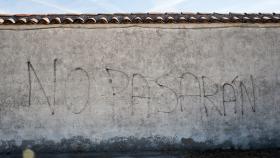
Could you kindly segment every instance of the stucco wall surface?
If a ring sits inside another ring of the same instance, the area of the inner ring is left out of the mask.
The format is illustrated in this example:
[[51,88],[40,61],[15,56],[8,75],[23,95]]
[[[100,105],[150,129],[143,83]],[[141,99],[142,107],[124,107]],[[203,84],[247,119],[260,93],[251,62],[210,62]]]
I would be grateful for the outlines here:
[[150,150],[195,149],[232,148],[251,149],[273,147],[280,147],[280,47],[280,27],[251,27],[183,28],[170,27],[164,23],[165,27],[98,27],[54,28],[8,29],[4,26],[0,33],[0,152],[16,151],[28,145],[32,145],[35,150],[46,151],[93,151]]

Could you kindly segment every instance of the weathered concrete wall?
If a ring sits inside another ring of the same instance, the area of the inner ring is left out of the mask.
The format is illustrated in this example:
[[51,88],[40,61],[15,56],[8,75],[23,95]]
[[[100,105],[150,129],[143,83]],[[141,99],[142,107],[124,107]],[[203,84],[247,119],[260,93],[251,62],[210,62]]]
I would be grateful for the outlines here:
[[280,147],[280,79],[280,27],[252,27],[248,26],[234,27],[202,28],[194,26],[187,28],[180,26],[164,24],[154,28],[136,27],[125,25],[116,25],[124,28],[116,28],[105,25],[103,27],[87,25],[71,28],[36,28],[29,26],[2,26],[0,32],[0,127],[1,151],[17,150],[29,144],[37,150],[44,151],[80,151],[131,150],[190,149],[234,148],[255,148]]

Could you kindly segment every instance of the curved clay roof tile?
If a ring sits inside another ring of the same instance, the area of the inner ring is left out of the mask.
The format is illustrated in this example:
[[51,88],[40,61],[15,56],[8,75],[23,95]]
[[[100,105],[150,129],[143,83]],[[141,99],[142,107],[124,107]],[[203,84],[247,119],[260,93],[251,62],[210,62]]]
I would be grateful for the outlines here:
[[125,16],[122,21],[124,23],[131,23],[132,22],[128,16]]
[[143,20],[139,17],[135,17],[133,20],[133,22],[137,23],[141,23],[142,21]]
[[243,20],[247,21],[252,20],[248,17],[247,16],[243,17]]
[[152,23],[153,21],[154,20],[150,17],[146,17],[145,20],[146,23]]
[[232,20],[228,17],[225,17],[225,16],[221,18],[221,22],[226,23],[232,22],[230,21]]
[[19,18],[17,22],[15,23],[22,24],[26,24],[27,23],[27,19],[25,18]]
[[49,24],[50,22],[49,18],[45,17],[43,18],[42,18],[37,22],[40,24]]
[[38,19],[34,18],[32,18],[27,22],[30,24],[37,24],[38,23]]
[[253,17],[253,21],[257,22],[261,21],[261,18],[257,17]]
[[4,24],[15,24],[16,23],[14,19],[13,18],[9,18],[5,20],[4,19]]
[[51,19],[50,23],[53,24],[61,24],[61,21],[59,17],[57,17],[52,19]]
[[267,20],[271,20],[271,18],[267,16],[263,16],[262,19]]
[[157,17],[156,18],[156,22],[159,23],[164,23],[164,19],[160,16],[159,16]]
[[172,16],[168,16],[166,22],[169,23],[174,23],[175,21],[175,20]]
[[194,23],[197,19],[196,17],[192,16],[190,18],[189,16],[189,21]]
[[102,17],[96,22],[104,24],[108,23],[107,19],[104,17]]
[[65,24],[69,24],[73,23],[73,19],[68,17],[69,18],[65,18],[62,23]]
[[203,16],[201,16],[200,19],[203,20],[207,20],[207,18]]
[[232,16],[232,21],[235,22],[239,22],[240,20],[241,19],[236,16],[234,16],[233,18]]
[[208,18],[204,16],[202,16],[199,18],[199,22],[208,22]]
[[230,19],[227,17],[222,17],[222,20],[228,21]]
[[3,24],[4,23],[4,19],[0,18],[0,24]]
[[211,16],[210,19],[213,20],[217,20],[219,19],[215,16]]
[[187,21],[187,20],[184,16],[180,16],[182,17],[179,17],[179,22],[182,23],[186,23]]
[[280,18],[280,17],[276,16],[274,16],[272,17],[276,20],[279,20]]
[[74,19],[73,23],[77,24],[81,24],[84,23],[84,19],[80,17],[78,17]]
[[91,24],[96,23],[96,19],[94,18],[89,18],[84,22],[87,24]]
[[110,23],[119,23],[119,21],[117,17],[112,17],[112,20],[111,18]]

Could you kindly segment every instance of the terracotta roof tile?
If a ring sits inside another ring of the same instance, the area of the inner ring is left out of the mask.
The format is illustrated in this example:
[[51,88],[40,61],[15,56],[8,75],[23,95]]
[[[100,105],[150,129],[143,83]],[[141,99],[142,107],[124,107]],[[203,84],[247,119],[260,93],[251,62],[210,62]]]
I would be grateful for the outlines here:
[[180,16],[178,20],[179,23],[186,23],[187,21],[187,20],[184,16]]
[[52,18],[50,21],[50,24],[61,24],[61,19],[58,17],[54,17],[56,18]]
[[152,18],[148,16],[148,18],[147,16],[143,22],[146,23],[153,23],[154,22]]
[[73,23],[80,24],[84,23],[84,19],[80,17],[78,17],[74,19]]
[[97,21],[99,23],[105,24],[108,23],[107,18],[103,16],[104,17],[100,17]]
[[139,17],[135,17],[133,20],[133,23],[141,23],[142,21],[143,20]]
[[28,22],[28,24],[36,24],[40,21],[39,20],[35,18],[31,18]]
[[110,24],[114,24],[139,23],[226,23],[230,22],[235,23],[280,23],[280,14],[272,13],[258,13],[254,14],[242,13],[230,13],[226,14],[212,13],[184,13],[186,12],[178,13],[159,13],[153,12],[151,13],[126,13],[104,14],[48,14],[42,15],[30,14],[4,15],[0,15],[0,25],[3,24],[11,25],[14,24],[24,25],[31,24],[92,24],[97,23]]
[[4,23],[4,19],[2,18],[0,18],[0,24],[3,24]]
[[109,23],[115,23],[115,24],[119,23],[119,19],[118,18],[114,16],[115,17],[112,17],[109,21]]
[[43,18],[38,19],[38,24],[49,24],[50,22],[49,18],[45,17],[41,17]]
[[7,17],[9,18],[5,18],[3,24],[15,24],[16,23],[14,19],[15,18]]
[[27,19],[25,18],[20,18],[15,22],[21,24],[26,24],[27,23]]
[[131,23],[132,22],[130,18],[128,16],[124,16],[122,20],[123,23]]
[[86,24],[92,24],[96,23],[96,19],[94,18],[87,18],[85,21]]

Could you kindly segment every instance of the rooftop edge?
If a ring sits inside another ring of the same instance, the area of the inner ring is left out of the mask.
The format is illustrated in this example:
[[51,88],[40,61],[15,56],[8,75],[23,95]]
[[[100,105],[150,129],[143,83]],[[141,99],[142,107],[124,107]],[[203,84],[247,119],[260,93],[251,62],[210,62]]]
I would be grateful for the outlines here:
[[169,23],[280,23],[280,14],[276,13],[230,13],[226,14],[214,13],[186,13],[183,12],[179,13],[129,13],[97,14],[18,14],[12,15],[4,14],[0,14],[0,25],[15,25],[38,24],[43,24],[47,25],[52,24],[124,24],[143,23],[147,24],[160,23],[164,24]]

